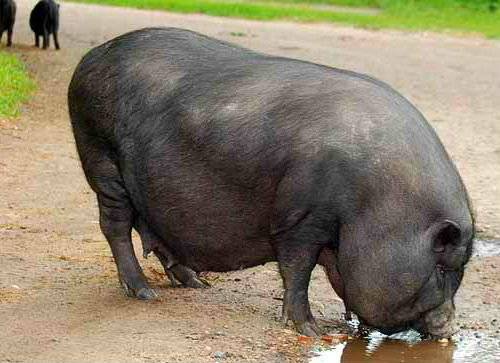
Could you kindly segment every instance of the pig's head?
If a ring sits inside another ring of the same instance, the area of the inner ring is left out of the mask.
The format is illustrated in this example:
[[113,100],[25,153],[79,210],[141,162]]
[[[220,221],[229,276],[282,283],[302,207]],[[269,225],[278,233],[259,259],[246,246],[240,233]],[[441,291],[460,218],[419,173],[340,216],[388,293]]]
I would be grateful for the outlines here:
[[348,309],[356,313],[362,322],[387,334],[413,328],[424,334],[429,334],[435,337],[449,337],[455,332],[454,321],[454,296],[461,282],[466,264],[471,255],[474,226],[467,199],[457,200],[450,212],[441,208],[428,208],[429,201],[422,203],[390,201],[391,209],[382,201],[374,207],[367,208],[354,219],[354,223],[345,224],[340,231],[337,255],[337,266],[342,285],[342,297]]

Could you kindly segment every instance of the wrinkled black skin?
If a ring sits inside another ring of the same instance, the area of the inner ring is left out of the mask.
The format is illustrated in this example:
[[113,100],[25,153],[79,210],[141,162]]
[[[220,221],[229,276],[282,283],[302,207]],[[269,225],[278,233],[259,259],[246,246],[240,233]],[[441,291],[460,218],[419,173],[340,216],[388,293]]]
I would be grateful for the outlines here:
[[16,14],[16,3],[12,0],[0,0],[0,43],[4,32],[7,31],[7,46],[10,47],[12,46],[12,42],[13,30],[15,22]]
[[[346,305],[366,323],[388,333],[414,326],[424,333],[449,337],[454,310],[453,299],[471,251],[474,229],[467,194],[458,173],[432,128],[412,105],[389,86],[365,75],[306,62],[261,54],[185,30],[152,28],[128,33],[90,51],[78,65],[69,88],[69,107],[76,144],[87,180],[97,195],[102,231],[110,243],[122,282],[129,292],[145,299],[153,296],[132,249],[130,231],[139,219],[143,244],[167,261],[166,270],[175,265],[185,271],[232,271],[277,260],[285,287],[283,318],[292,320],[300,332],[311,335],[320,333],[309,308],[308,289],[311,271],[316,264],[323,265],[333,287]],[[151,244],[144,236],[155,235]]]
[[52,0],[41,0],[34,7],[30,15],[29,23],[35,37],[35,46],[40,48],[40,38],[41,36],[43,41],[42,45],[43,49],[47,49],[50,45],[50,35],[53,35],[55,47],[58,51],[60,47],[58,39],[59,23],[59,4]]

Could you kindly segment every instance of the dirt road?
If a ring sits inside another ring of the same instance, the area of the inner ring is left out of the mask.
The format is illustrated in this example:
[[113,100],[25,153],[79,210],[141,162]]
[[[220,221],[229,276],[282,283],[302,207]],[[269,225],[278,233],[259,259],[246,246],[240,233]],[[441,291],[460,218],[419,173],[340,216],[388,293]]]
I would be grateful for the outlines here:
[[[304,359],[293,331],[283,328],[277,320],[280,313],[281,283],[273,265],[226,274],[208,275],[214,287],[204,291],[170,288],[159,273],[161,267],[152,259],[141,261],[148,276],[161,294],[161,301],[144,303],[126,298],[119,288],[110,251],[98,227],[95,199],[85,182],[75,151],[67,117],[66,89],[74,67],[87,49],[125,31],[147,26],[174,26],[188,28],[265,52],[299,58],[371,74],[393,85],[417,105],[436,129],[464,177],[474,203],[481,234],[500,238],[500,115],[498,108],[500,97],[500,42],[471,38],[454,38],[432,34],[408,34],[392,32],[372,32],[328,25],[300,25],[288,23],[267,23],[78,5],[63,3],[61,7],[61,51],[43,51],[32,48],[33,39],[27,24],[29,9],[36,1],[18,0],[18,14],[13,51],[23,57],[40,87],[18,120],[0,120],[0,362],[227,362],[253,361],[266,362],[299,361]],[[473,258],[457,301],[460,323],[464,329],[475,329],[498,339],[499,331],[492,318],[500,316],[500,257]],[[312,287],[312,306],[317,317],[328,319],[333,330],[346,328],[339,320],[343,308],[320,271],[315,271]]]

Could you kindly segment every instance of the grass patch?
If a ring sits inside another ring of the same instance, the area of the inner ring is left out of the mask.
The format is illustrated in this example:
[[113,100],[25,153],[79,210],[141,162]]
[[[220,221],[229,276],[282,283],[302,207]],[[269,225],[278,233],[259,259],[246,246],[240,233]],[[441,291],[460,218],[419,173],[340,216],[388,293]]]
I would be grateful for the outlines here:
[[334,5],[358,7],[367,7],[387,9],[400,6],[414,6],[416,5],[421,8],[438,8],[442,9],[447,8],[465,8],[470,10],[493,11],[500,8],[500,0],[247,0],[252,2],[263,1],[270,2],[319,4]]
[[328,5],[333,5],[351,7],[381,8],[381,0],[248,0],[248,2],[273,2],[277,3],[300,4]]
[[15,117],[19,115],[20,109],[20,105],[28,99],[35,87],[34,83],[28,75],[25,67],[19,58],[14,55],[3,52],[0,51],[0,117]]
[[[500,38],[500,10],[494,10],[498,0],[351,0],[258,0],[254,1],[246,0],[70,0],[77,2],[114,5],[147,9],[155,9],[185,13],[199,13],[217,16],[223,16],[263,20],[287,20],[307,22],[329,22],[346,24],[360,27],[377,29],[384,28],[418,30],[469,32],[479,33],[492,38]],[[315,5],[326,5],[335,5],[373,7],[380,9],[380,13],[375,14],[349,13],[315,7]]]

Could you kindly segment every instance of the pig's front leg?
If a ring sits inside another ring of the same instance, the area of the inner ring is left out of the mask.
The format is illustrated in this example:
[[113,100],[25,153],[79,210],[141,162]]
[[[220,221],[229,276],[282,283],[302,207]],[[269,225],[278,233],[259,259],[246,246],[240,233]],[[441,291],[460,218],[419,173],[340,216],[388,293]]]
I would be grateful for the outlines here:
[[281,232],[274,236],[274,244],[280,271],[283,281],[285,289],[283,303],[283,320],[286,324],[290,319],[294,324],[299,333],[310,336],[316,336],[321,335],[321,331],[317,325],[310,309],[308,294],[308,290],[312,271],[317,263],[320,253],[328,239],[318,228],[314,226],[314,219],[311,214],[288,230]]

